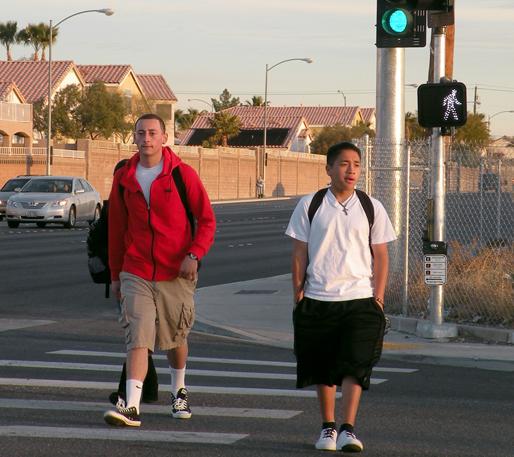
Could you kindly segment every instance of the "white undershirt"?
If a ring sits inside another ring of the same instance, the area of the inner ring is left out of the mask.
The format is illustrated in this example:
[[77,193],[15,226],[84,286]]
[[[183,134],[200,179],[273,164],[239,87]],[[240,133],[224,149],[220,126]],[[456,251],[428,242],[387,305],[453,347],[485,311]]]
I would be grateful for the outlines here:
[[139,163],[137,164],[136,173],[136,178],[141,187],[143,193],[148,205],[150,205],[150,189],[153,182],[161,173],[163,168],[163,161],[161,160],[158,165],[150,168],[146,168]]
[[[373,295],[372,278],[372,258],[369,245],[369,223],[363,208],[355,192],[344,204],[349,214],[345,214],[343,206],[338,202],[333,193],[328,190],[310,225],[308,217],[308,209],[314,194],[303,197],[295,208],[286,231],[286,235],[299,240],[308,243],[308,263],[304,293],[307,297],[323,301],[339,301],[366,298]],[[384,207],[378,200],[370,197],[374,208],[374,222],[371,233],[371,244],[381,244],[396,240],[396,235]]]

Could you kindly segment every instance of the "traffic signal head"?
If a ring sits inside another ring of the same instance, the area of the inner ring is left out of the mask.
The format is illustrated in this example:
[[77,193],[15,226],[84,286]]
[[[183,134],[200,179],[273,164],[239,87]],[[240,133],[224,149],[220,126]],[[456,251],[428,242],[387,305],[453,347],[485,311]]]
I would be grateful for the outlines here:
[[464,125],[467,120],[467,109],[466,86],[460,82],[445,82],[441,83],[431,83],[418,86],[418,121],[421,126],[426,128],[441,127],[456,127]]
[[378,48],[403,47],[424,47],[426,44],[426,10],[417,8],[418,0],[377,0],[376,44]]

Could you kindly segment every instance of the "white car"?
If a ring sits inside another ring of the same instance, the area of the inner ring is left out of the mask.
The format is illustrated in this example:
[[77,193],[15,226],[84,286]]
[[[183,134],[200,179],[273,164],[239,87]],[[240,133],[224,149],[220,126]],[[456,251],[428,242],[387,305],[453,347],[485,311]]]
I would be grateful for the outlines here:
[[100,216],[101,206],[102,201],[100,195],[86,179],[78,177],[62,176],[38,176],[32,178],[18,193],[10,197],[7,202],[6,215],[7,223],[10,228],[16,228],[21,223],[36,223],[38,227],[45,227],[47,223],[55,223],[62,224],[68,228],[73,228],[78,220],[96,221]]

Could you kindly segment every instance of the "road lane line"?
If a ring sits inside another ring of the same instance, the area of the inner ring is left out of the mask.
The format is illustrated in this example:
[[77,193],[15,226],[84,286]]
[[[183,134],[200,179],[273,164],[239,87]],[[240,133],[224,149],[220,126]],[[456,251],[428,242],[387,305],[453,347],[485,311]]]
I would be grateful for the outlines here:
[[[287,367],[296,368],[296,363],[294,362],[271,361],[255,360],[219,358],[195,357],[190,355],[187,360],[190,362],[223,364],[248,365],[282,367]],[[108,352],[94,351],[72,350],[59,350],[55,351],[47,352],[47,354],[60,355],[87,356],[93,356],[125,359],[126,354],[121,352]],[[413,373],[419,371],[418,369],[414,369],[387,367],[374,367],[372,371],[381,372],[404,373]],[[151,356],[156,360],[167,360],[166,356],[157,354]]]
[[47,320],[21,319],[10,319],[0,318],[0,332],[5,331],[14,330],[32,327],[52,324],[57,321]]
[[[18,409],[72,411],[105,411],[110,405],[105,402],[58,401],[48,400],[24,399],[0,398],[0,408]],[[302,411],[291,410],[221,407],[194,406],[194,416],[201,416],[228,417],[241,418],[264,419],[276,419],[283,420],[290,419],[302,413]],[[170,405],[154,405],[144,404],[141,408],[144,414],[170,415]]]
[[248,434],[215,433],[201,432],[156,431],[116,428],[91,428],[27,426],[15,425],[13,426],[0,426],[0,436],[11,437],[42,438],[76,439],[120,441],[140,441],[163,442],[173,442],[203,444],[231,445],[242,439],[247,438]]
[[[201,386],[188,384],[188,391],[192,393],[222,394],[239,395],[270,396],[275,396],[305,398],[315,398],[317,393],[313,390],[297,390],[264,388],[221,387],[211,386]],[[0,378],[0,385],[6,386],[29,387],[63,388],[82,389],[113,390],[118,389],[118,382],[78,381],[73,381],[49,379],[19,378]],[[377,385],[387,381],[387,379],[371,378],[371,384]],[[158,390],[166,392],[171,392],[171,386],[167,385],[160,385]]]
[[[104,364],[73,363],[67,362],[31,361],[21,360],[0,360],[0,367],[32,368],[41,369],[70,370],[90,371],[113,372],[120,372],[120,367],[116,365]],[[221,377],[226,378],[261,379],[280,380],[287,380],[296,381],[296,374],[274,373],[244,372],[209,370],[202,370],[187,368],[187,376]],[[156,373],[169,374],[169,368],[156,367]]]

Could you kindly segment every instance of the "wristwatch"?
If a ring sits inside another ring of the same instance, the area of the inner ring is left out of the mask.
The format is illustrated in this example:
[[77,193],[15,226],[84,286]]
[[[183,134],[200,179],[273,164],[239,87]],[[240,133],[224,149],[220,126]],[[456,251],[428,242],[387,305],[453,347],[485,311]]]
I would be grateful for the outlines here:
[[187,255],[190,259],[198,261],[198,256],[197,256],[191,252],[190,251]]

